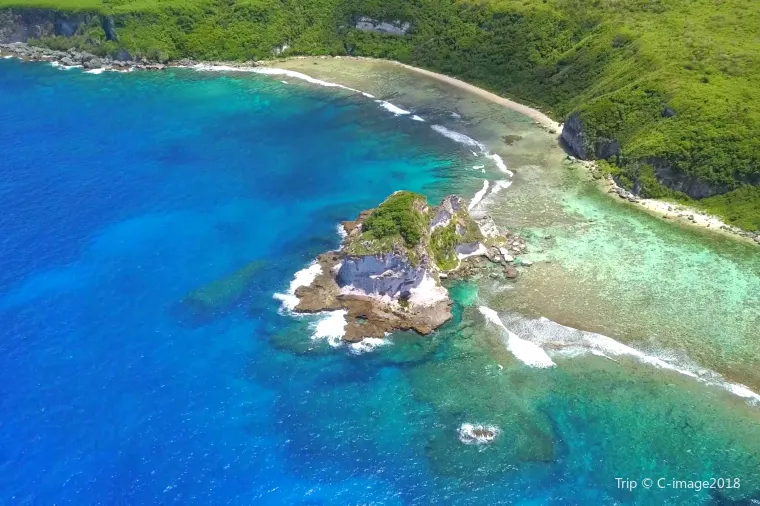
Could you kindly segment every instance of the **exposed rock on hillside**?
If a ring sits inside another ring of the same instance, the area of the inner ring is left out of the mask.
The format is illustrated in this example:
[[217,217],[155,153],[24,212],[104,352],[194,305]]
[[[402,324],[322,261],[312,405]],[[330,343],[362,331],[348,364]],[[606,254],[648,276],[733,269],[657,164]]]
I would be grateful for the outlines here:
[[[25,42],[30,39],[53,36],[72,37],[82,28],[98,16],[91,13],[71,13],[45,9],[14,9],[0,10],[0,42],[6,43],[17,42]],[[113,21],[105,26],[113,28]],[[115,30],[111,33],[115,36]]]
[[376,33],[399,36],[404,35],[410,30],[411,26],[410,22],[394,21],[390,22],[373,19],[365,16],[358,19],[354,25],[357,30],[368,31]]
[[561,135],[562,139],[573,154],[582,159],[607,159],[621,154],[621,147],[617,140],[598,137],[592,140],[585,128],[585,126],[578,113],[572,113],[564,124]]

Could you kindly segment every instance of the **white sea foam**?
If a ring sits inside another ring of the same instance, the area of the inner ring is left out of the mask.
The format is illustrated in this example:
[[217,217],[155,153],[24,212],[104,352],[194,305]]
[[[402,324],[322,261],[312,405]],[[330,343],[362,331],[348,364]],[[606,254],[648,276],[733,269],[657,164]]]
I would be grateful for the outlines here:
[[514,173],[508,169],[502,158],[497,154],[490,154],[486,156],[493,160],[499,169],[501,171],[505,173],[510,177],[514,177]]
[[290,84],[286,81],[282,80],[280,80],[280,82],[287,85],[288,84]]
[[98,68],[94,69],[87,70],[83,73],[93,74],[97,75],[102,73],[107,69],[103,68]]
[[477,166],[473,166],[474,171],[475,170],[479,170],[485,168],[485,166],[483,165],[475,165]]
[[81,66],[76,65],[72,66],[68,66],[64,65],[59,62],[55,61],[51,61],[53,62],[50,62],[50,65],[61,70],[68,70],[81,67]]
[[[510,177],[514,177],[514,173],[508,169],[502,158],[497,154],[493,154],[489,152],[484,144],[464,134],[452,130],[440,125],[431,125],[431,128],[442,135],[458,143],[472,147],[477,147],[483,155],[494,161],[498,169]],[[472,154],[477,157],[478,153],[472,150],[471,151]],[[484,166],[480,166],[483,170],[485,173]]]
[[458,113],[454,112],[453,113],[452,111],[451,116],[456,119],[461,119],[461,117]]
[[410,111],[404,110],[389,102],[381,100],[375,100],[380,106],[396,115],[406,115],[410,114]]
[[340,236],[341,240],[345,239],[348,235],[346,231],[344,226],[340,223],[338,223],[336,227],[338,235]]
[[14,57],[10,55],[6,55],[2,57],[4,58],[2,59],[9,59]]
[[343,343],[342,337],[345,335],[345,328],[347,324],[346,316],[347,310],[338,310],[321,313],[320,318],[313,325],[314,331],[312,335],[312,339],[326,339],[331,347],[340,347]]
[[464,134],[451,130],[441,125],[431,125],[431,128],[442,135],[454,141],[465,145],[479,148],[483,152],[487,151],[486,150],[485,146],[481,143]]
[[494,182],[489,196],[498,194],[502,189],[506,189],[510,187],[513,182],[508,180],[499,180]]
[[316,263],[313,263],[305,268],[296,272],[293,279],[290,284],[288,290],[285,294],[280,293],[276,293],[272,296],[276,299],[281,301],[283,308],[292,311],[297,305],[299,301],[298,297],[295,295],[295,291],[302,286],[308,286],[313,282],[316,277],[322,273],[322,269],[320,265]]
[[478,445],[491,443],[501,432],[498,427],[491,425],[464,423],[458,428],[458,433],[460,441],[465,444],[476,444]]
[[479,153],[474,152],[476,151],[471,151],[472,154],[476,157],[480,156],[477,154]]
[[745,398],[750,399],[756,403],[760,403],[760,395],[754,392],[744,385],[740,384],[727,383],[726,387],[729,391],[738,396]]
[[375,97],[374,95],[364,92],[360,92],[362,95],[368,98],[374,99]]
[[536,344],[526,340],[522,339],[508,329],[503,323],[499,317],[498,313],[492,309],[485,306],[479,306],[479,311],[487,320],[501,328],[507,335],[506,345],[510,352],[518,359],[527,365],[539,368],[547,368],[555,366],[555,364],[542,348]]
[[413,115],[411,119],[415,121],[424,122],[426,121],[421,117],[417,115]]
[[717,372],[702,368],[683,357],[676,356],[673,352],[646,353],[600,334],[580,330],[565,326],[545,318],[530,319],[514,316],[509,324],[516,327],[538,345],[557,347],[562,347],[557,351],[553,351],[552,354],[572,357],[584,354],[592,354],[616,361],[614,357],[629,356],[643,363],[659,368],[672,371],[695,379],[706,384],[720,387],[755,404],[760,405],[760,395],[744,385],[728,382]]
[[390,340],[382,338],[365,338],[359,342],[350,344],[350,349],[352,353],[357,354],[367,353],[373,351],[377,348],[383,346],[391,345],[392,343]]
[[197,64],[191,68],[199,71],[226,72],[250,72],[264,75],[277,76],[285,76],[302,80],[317,85],[325,87],[333,87],[367,95],[359,90],[342,85],[337,83],[321,80],[300,72],[273,67],[242,67],[222,65]]
[[468,211],[473,209],[483,198],[488,190],[489,186],[488,180],[484,180],[482,189],[477,192],[473,197],[470,202],[468,206]]

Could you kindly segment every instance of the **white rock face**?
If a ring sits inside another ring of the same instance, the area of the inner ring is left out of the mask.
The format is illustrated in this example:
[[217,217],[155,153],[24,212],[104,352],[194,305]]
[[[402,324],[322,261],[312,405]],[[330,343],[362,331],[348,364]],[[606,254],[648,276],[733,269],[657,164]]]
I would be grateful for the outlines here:
[[410,23],[397,20],[389,22],[373,19],[365,16],[360,18],[355,24],[355,28],[364,31],[369,31],[377,33],[393,35],[405,35],[411,27]]
[[515,258],[511,255],[510,255],[508,250],[500,247],[499,250],[500,253],[506,262],[513,262]]

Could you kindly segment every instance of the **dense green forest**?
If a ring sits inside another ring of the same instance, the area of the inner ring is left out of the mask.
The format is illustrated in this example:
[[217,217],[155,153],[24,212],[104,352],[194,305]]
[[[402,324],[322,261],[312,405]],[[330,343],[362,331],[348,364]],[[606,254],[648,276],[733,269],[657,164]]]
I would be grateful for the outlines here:
[[[242,60],[271,58],[273,49],[288,44],[287,54],[352,54],[394,59],[459,77],[495,92],[539,107],[561,121],[572,112],[579,112],[591,146],[598,139],[616,139],[623,149],[612,161],[624,181],[640,181],[644,196],[686,198],[659,185],[651,167],[666,165],[680,173],[721,188],[723,195],[705,199],[699,204],[746,228],[760,230],[760,199],[754,186],[760,183],[760,2],[753,0],[0,0],[0,7],[17,6],[90,11],[113,16],[120,41],[107,43],[97,23],[70,40],[44,40],[50,46],[74,44],[96,51],[113,51],[120,45],[133,54],[167,61],[184,57],[209,60]],[[403,36],[384,35],[355,29],[355,21],[362,16],[388,21],[410,22],[412,28]]]

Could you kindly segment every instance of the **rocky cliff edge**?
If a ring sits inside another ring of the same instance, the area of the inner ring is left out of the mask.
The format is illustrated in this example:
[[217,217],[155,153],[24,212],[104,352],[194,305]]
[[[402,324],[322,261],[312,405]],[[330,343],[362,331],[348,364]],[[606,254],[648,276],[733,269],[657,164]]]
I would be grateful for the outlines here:
[[456,195],[447,196],[438,206],[430,207],[423,196],[410,192],[401,191],[393,194],[375,209],[362,212],[356,220],[341,223],[346,233],[339,250],[320,254],[316,260],[318,273],[309,285],[299,287],[294,294],[300,299],[293,310],[304,313],[344,310],[347,323],[343,340],[357,342],[365,338],[380,337],[395,330],[412,330],[420,334],[429,334],[451,318],[451,300],[440,280],[457,271],[468,258],[485,257],[494,262],[504,264],[506,277],[513,278],[516,273],[507,263],[514,261],[507,247],[524,247],[518,239],[511,242],[507,235],[501,234],[489,218],[478,223],[469,215],[465,201]]

